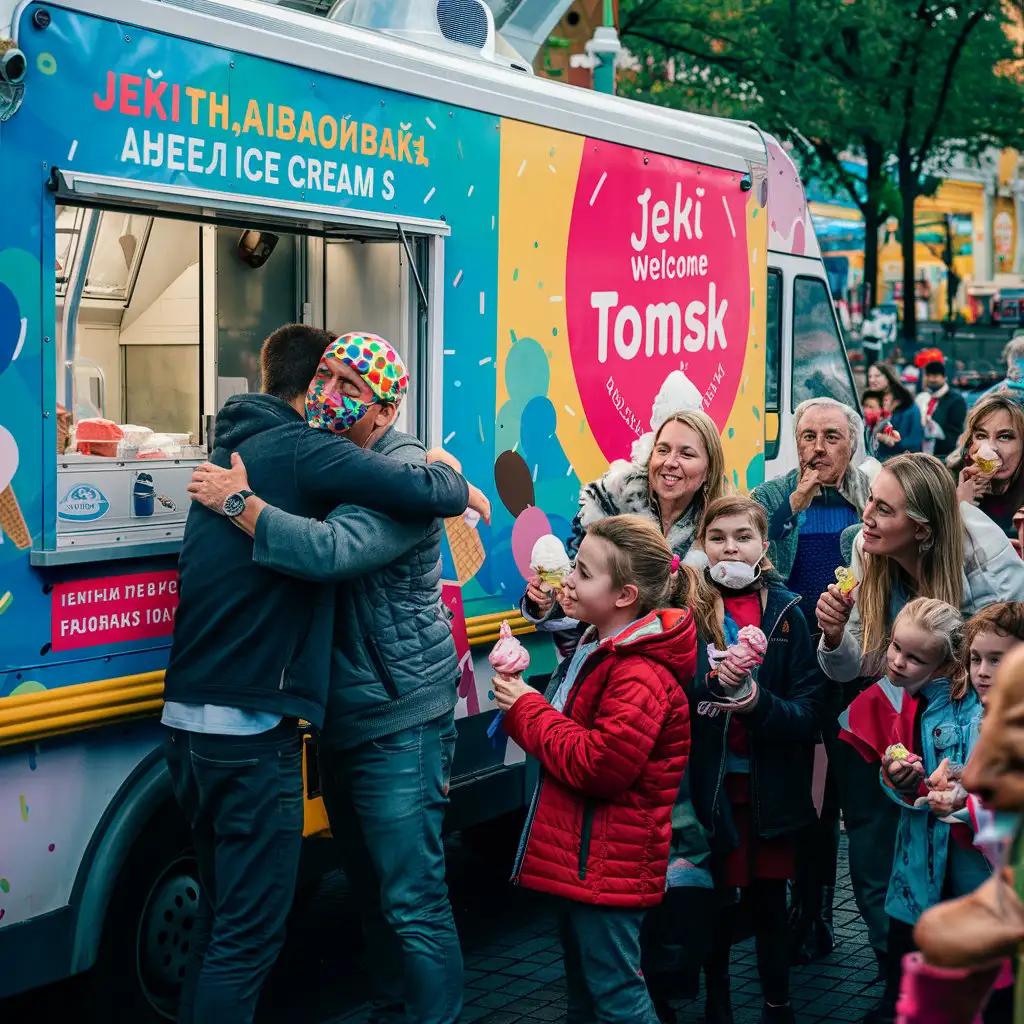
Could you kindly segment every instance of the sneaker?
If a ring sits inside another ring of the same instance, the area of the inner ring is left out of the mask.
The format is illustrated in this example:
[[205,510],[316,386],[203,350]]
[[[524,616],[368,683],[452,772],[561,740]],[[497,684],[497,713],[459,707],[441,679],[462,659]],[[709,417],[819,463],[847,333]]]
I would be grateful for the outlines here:
[[779,1006],[773,1006],[765,1002],[762,1007],[761,1020],[761,1024],[794,1024],[795,1018],[791,1004],[787,1003]]

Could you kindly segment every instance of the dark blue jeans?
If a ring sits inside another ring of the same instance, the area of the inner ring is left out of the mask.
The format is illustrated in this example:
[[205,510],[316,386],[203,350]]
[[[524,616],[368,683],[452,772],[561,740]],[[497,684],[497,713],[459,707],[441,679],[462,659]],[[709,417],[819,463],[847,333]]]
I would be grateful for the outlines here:
[[568,999],[566,1024],[658,1024],[658,1019],[641,970],[641,928],[646,911],[604,907],[557,898],[559,935],[563,950]]
[[286,920],[294,895],[303,828],[302,744],[296,723],[286,719],[279,727],[257,736],[214,736],[167,730],[165,752],[175,797],[191,828],[200,879],[200,918],[196,924],[178,1018],[179,1024],[252,1024],[260,990],[283,945]]
[[333,833],[360,909],[368,953],[373,1002],[370,1018],[377,1024],[408,1020],[409,1024],[454,1024],[462,1010],[463,962],[447,890],[441,834],[456,734],[452,712],[432,722],[347,750],[321,750],[321,773],[323,794]]

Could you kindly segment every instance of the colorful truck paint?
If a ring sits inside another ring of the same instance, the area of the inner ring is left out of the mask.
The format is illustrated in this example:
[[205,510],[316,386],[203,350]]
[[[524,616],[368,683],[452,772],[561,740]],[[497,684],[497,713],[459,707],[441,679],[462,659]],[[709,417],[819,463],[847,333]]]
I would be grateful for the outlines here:
[[[324,207],[447,223],[444,258],[443,443],[493,499],[493,523],[470,528],[460,518],[447,523],[445,602],[459,631],[461,716],[493,709],[488,678],[473,678],[465,623],[517,606],[532,543],[542,533],[568,534],[581,484],[598,476],[647,429],[654,396],[668,372],[681,368],[697,386],[721,431],[733,482],[748,489],[763,479],[764,317],[768,226],[765,164],[741,174],[479,113],[53,8],[47,31],[20,33],[31,67],[21,110],[0,129],[0,149],[8,207],[0,247],[0,715],[8,697],[162,670],[166,662],[173,605],[173,557],[34,568],[29,550],[55,547],[58,507],[103,519],[105,499],[97,486],[69,501],[57,488],[54,275],[54,195],[46,186],[54,169],[129,180],[152,190],[180,187],[207,193],[209,203],[254,201],[271,213],[275,202]],[[0,794],[22,791],[20,804],[0,807],[0,835],[16,836],[14,860],[27,873],[50,844],[45,828],[20,838],[19,824],[68,812],[78,798],[49,792],[71,770],[110,763],[103,748],[122,741],[108,731],[100,744],[77,743],[45,767],[46,750],[0,752]],[[67,884],[33,892],[0,857],[0,927],[65,905],[77,850],[68,853]],[[79,799],[75,843],[86,842],[104,807]],[[136,759],[153,746],[157,729],[124,739]]]

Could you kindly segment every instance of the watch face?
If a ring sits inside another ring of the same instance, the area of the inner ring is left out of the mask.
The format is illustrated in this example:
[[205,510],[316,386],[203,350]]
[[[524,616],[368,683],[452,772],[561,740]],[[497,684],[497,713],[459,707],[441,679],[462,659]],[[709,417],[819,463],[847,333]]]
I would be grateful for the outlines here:
[[223,511],[226,516],[231,517],[235,517],[241,515],[245,509],[245,499],[242,494],[237,492],[228,496],[223,503]]

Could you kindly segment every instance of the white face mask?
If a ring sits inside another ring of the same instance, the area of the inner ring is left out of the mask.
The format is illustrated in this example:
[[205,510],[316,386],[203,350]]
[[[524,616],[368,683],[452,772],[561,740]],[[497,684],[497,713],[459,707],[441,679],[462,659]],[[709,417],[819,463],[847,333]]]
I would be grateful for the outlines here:
[[710,576],[715,582],[732,589],[740,590],[750,586],[760,577],[760,569],[749,565],[743,562],[721,561],[710,569]]

